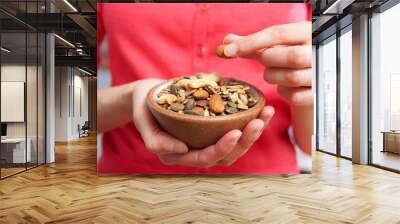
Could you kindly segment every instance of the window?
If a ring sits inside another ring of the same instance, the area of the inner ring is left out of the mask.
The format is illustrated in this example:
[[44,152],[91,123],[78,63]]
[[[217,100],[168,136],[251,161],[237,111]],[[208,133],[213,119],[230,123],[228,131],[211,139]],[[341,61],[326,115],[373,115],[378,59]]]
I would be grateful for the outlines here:
[[400,34],[396,28],[400,19],[400,5],[397,5],[381,13],[373,15],[371,19],[372,38],[371,49],[372,68],[371,75],[371,84],[370,113],[371,125],[372,151],[370,158],[373,164],[397,170],[400,170],[400,103],[399,99],[400,93],[400,66],[398,58],[398,52],[400,52]]
[[[18,173],[45,163],[45,60],[46,56],[45,51],[45,35],[34,28],[29,26],[7,14],[0,12],[0,17],[8,22],[0,23],[0,45],[1,49],[0,66],[1,98],[0,111],[2,116],[0,121],[2,129],[2,137],[0,147],[0,178],[4,178],[11,175]],[[0,7],[5,6],[9,6],[17,11],[22,16],[26,13],[36,13],[41,12],[44,1],[21,2],[11,1],[0,3]]]
[[340,145],[340,154],[345,157],[352,158],[352,36],[351,25],[341,31],[340,42]]
[[317,105],[318,109],[318,149],[324,151],[332,153],[336,153],[336,36],[334,35],[323,43],[319,45],[318,50],[318,101]]

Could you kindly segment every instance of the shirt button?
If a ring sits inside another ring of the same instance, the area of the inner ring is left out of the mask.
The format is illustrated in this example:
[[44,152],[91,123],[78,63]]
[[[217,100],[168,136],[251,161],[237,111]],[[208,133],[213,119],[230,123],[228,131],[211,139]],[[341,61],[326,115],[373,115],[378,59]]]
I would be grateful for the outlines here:
[[197,51],[197,56],[202,57],[206,55],[207,51],[207,50],[206,46],[202,45],[200,45]]

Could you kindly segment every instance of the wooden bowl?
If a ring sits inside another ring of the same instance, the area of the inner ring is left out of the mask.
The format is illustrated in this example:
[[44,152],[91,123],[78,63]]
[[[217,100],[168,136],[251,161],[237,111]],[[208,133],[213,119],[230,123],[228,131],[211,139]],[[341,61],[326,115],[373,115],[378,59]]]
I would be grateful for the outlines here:
[[249,86],[257,92],[259,99],[257,104],[247,110],[233,114],[221,116],[210,117],[182,114],[177,113],[164,108],[156,103],[158,93],[172,83],[172,81],[165,81],[152,88],[148,94],[146,99],[148,108],[163,129],[170,134],[185,143],[191,148],[203,148],[214,144],[224,135],[228,132],[235,129],[241,130],[252,120],[258,117],[265,105],[265,100],[263,94],[255,87],[243,81],[238,81]]

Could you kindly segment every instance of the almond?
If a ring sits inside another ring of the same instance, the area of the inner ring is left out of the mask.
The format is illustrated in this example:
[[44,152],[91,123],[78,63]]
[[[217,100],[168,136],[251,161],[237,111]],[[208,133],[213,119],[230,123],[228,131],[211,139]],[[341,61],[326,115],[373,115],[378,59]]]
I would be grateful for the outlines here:
[[201,115],[204,115],[204,109],[201,107],[197,107],[197,106],[193,108],[193,112],[194,111],[197,113]]
[[223,112],[224,110],[224,102],[220,95],[216,94],[215,94],[211,96],[209,102],[209,108],[211,112],[218,114]]
[[209,94],[208,92],[202,89],[201,89],[197,90],[197,91],[193,93],[194,98],[198,100],[204,100],[208,98]]
[[224,50],[227,45],[228,44],[222,44],[218,46],[215,51],[217,56],[225,58],[229,58],[224,54]]

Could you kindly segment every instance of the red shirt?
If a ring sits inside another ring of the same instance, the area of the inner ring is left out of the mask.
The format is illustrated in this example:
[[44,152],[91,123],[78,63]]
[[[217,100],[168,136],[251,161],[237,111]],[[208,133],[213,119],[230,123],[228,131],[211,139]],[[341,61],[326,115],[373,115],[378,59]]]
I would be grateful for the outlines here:
[[216,56],[214,50],[222,41],[226,34],[231,33],[242,35],[247,35],[274,25],[304,21],[309,21],[311,17],[311,5],[302,3],[280,4],[250,3],[210,4],[172,4],[144,3],[142,4],[105,4],[99,5],[98,28],[100,44],[105,34],[108,44],[108,56],[113,86],[120,85],[142,79],[153,78],[169,79],[176,76],[189,75],[202,71],[207,72],[216,71],[223,75],[230,76],[247,81],[262,90],[265,95],[267,104],[273,106],[276,112],[272,120],[259,139],[246,154],[229,167],[216,166],[206,169],[195,168],[178,165],[165,165],[161,163],[157,156],[146,149],[140,135],[132,122],[112,130],[103,134],[103,151],[98,166],[98,172],[103,173],[143,173],[147,174],[184,173],[224,173],[249,174],[298,173],[295,151],[289,139],[288,130],[290,123],[290,108],[286,101],[277,93],[276,86],[266,83],[263,79],[264,66],[253,60],[241,59],[222,59]]

